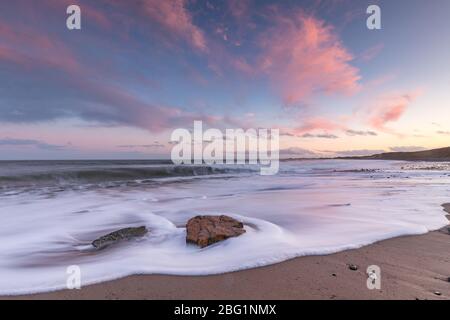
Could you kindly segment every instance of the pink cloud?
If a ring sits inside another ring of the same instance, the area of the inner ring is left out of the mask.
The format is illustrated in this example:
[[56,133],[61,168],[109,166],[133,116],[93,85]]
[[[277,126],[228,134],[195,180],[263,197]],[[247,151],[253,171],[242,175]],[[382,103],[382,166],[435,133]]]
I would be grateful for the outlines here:
[[300,136],[304,134],[320,130],[326,132],[340,130],[346,130],[345,125],[336,122],[322,117],[315,117],[303,120],[302,125],[294,128],[285,128],[280,131],[286,135],[296,136]]
[[358,58],[359,59],[365,62],[371,61],[372,60],[379,55],[384,48],[384,44],[382,43],[381,43],[369,48],[361,53]]
[[364,122],[371,128],[384,132],[401,136],[401,135],[386,126],[389,124],[398,121],[404,115],[411,103],[415,101],[421,94],[422,90],[416,90],[402,94],[392,94],[383,96],[376,99],[376,103],[369,109],[364,109],[359,111],[351,116],[341,115],[338,120],[331,120],[324,117],[313,117],[302,119],[302,124],[299,126],[282,128],[281,133],[287,136],[302,136],[309,133],[318,131],[327,133],[331,132],[342,131],[347,133],[359,133],[356,135],[371,135],[375,137],[376,133],[372,131],[363,131],[357,132],[348,128],[348,123],[358,119]]
[[241,57],[242,58],[235,58],[231,59],[231,65],[237,70],[243,73],[248,75],[252,75],[254,73],[254,69],[245,59]]
[[[252,24],[251,15],[245,14],[238,21],[238,30],[244,29],[247,33],[250,28],[256,35],[255,40],[250,43],[245,41],[240,45],[253,48],[255,53],[251,55],[238,54],[230,51],[228,45],[210,42],[210,51],[214,53],[208,56],[208,62],[210,69],[218,75],[222,76],[231,69],[252,78],[259,77],[267,79],[272,88],[279,94],[285,103],[290,106],[307,100],[316,94],[352,94],[360,89],[360,79],[359,70],[349,63],[354,60],[353,55],[344,47],[333,27],[318,19],[301,11],[290,13],[280,10],[276,5],[258,9],[253,16],[257,16],[266,21],[263,28],[253,29],[248,26]],[[239,16],[239,10],[233,16]],[[229,7],[233,7],[230,2]]]
[[403,116],[410,104],[422,93],[418,90],[400,95],[390,95],[380,98],[373,108],[369,112],[369,117],[368,122],[370,126],[381,131],[392,133],[394,133],[392,130],[386,127],[387,124],[397,121]]
[[275,26],[267,31],[260,39],[260,45],[264,51],[260,58],[260,70],[266,74],[280,93],[287,104],[296,103],[316,93],[338,93],[351,94],[358,90],[360,77],[357,69],[349,64],[354,58],[343,45],[331,26],[327,25],[322,21],[301,12],[289,17],[279,14],[273,17],[276,22]]
[[199,50],[204,52],[208,50],[204,34],[201,29],[194,25],[191,13],[186,8],[186,0],[144,0],[142,4],[145,14],[151,18],[152,20],[157,22],[167,30],[190,43],[194,47]]
[[160,132],[166,129],[190,124],[195,120],[202,120],[207,123],[222,124],[230,123],[237,120],[232,118],[191,112],[173,106],[156,104],[141,99],[132,94],[128,89],[117,83],[114,84],[103,80],[111,75],[113,81],[118,70],[108,70],[107,77],[100,77],[104,74],[102,69],[95,69],[84,63],[62,41],[55,37],[51,37],[34,29],[21,26],[12,26],[0,22],[0,37],[2,41],[0,48],[0,62],[4,61],[8,66],[24,72],[47,70],[52,70],[59,74],[55,79],[59,82],[64,82],[65,86],[76,91],[80,99],[80,103],[76,109],[65,109],[62,105],[60,114],[100,123],[104,123],[116,125],[138,127],[154,132]]
[[3,60],[7,61],[8,62],[12,62],[18,64],[25,64],[25,63],[24,59],[20,56],[15,53],[17,52],[15,52],[9,48],[4,47],[0,46],[0,61]]
[[[80,69],[81,67],[71,50],[66,47],[63,42],[55,38],[51,38],[44,33],[39,33],[32,29],[18,26],[13,27],[4,23],[0,23],[0,37],[3,41],[3,45],[0,49],[3,52],[0,55],[0,60],[4,60],[29,68],[37,68],[41,67],[54,68],[58,68],[73,71]],[[36,60],[40,61],[38,64]]]
[[107,17],[103,11],[98,10],[94,7],[83,4],[82,9],[83,7],[83,13],[89,21],[93,21],[98,25],[106,29],[112,28],[112,24],[111,20]]
[[[337,92],[350,93],[357,89],[359,77],[358,70],[349,64],[353,57],[343,46],[331,27],[316,18],[300,13],[288,16],[274,15],[275,24],[263,33],[259,38],[258,49],[261,49],[256,59],[235,56],[228,52],[220,54],[221,47],[207,47],[203,32],[194,25],[191,14],[186,8],[186,0],[143,0],[138,3],[144,14],[174,35],[183,39],[202,51],[211,50],[219,58],[223,56],[239,71],[253,75],[267,75],[273,84],[280,92],[287,103],[293,103],[317,93],[324,92],[333,93]],[[103,70],[97,66],[90,65],[67,46],[69,42],[21,25],[10,27],[0,24],[0,37],[5,47],[0,47],[0,59],[11,61],[36,70],[51,69],[57,70],[68,76],[62,79],[81,92],[82,99],[88,98],[92,100],[92,104],[73,111],[74,115],[89,120],[103,120],[118,124],[134,126],[154,131],[159,131],[198,119],[202,119],[209,123],[230,123],[241,124],[236,119],[191,113],[178,108],[150,103],[134,96],[113,76],[118,70]],[[322,118],[315,118],[304,121],[303,125],[294,129],[297,134],[302,134],[316,130],[332,131],[341,129],[343,126]],[[112,0],[113,4],[118,5],[117,0]],[[98,22],[103,21],[99,15]],[[110,84],[105,79],[111,80]]]
[[397,74],[393,72],[383,74],[373,79],[372,79],[364,84],[364,89],[366,92],[370,92],[372,90],[377,87],[379,87],[387,83],[392,81],[397,78]]

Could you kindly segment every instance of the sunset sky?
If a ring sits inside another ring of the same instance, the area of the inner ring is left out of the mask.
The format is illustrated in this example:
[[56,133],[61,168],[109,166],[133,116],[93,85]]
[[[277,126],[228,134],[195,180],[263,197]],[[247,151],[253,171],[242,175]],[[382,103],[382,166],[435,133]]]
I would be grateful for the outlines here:
[[[206,126],[218,128],[280,128],[282,154],[303,157],[368,154],[384,151],[407,151],[450,146],[450,0],[398,0],[394,1],[358,0],[271,0],[233,0],[225,1],[203,0],[82,0],[16,0],[0,2],[0,159],[73,159],[166,158],[170,153],[170,133],[177,128],[191,128],[194,120],[203,120]],[[77,3],[82,9],[82,30],[66,29],[66,7]],[[382,15],[382,30],[368,30],[366,9],[371,4],[379,4]]]

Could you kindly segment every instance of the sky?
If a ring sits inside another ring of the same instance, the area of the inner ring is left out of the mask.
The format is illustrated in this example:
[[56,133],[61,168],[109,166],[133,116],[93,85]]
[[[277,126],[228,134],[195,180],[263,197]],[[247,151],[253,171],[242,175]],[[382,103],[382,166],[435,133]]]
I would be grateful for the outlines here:
[[[132,159],[167,158],[171,151],[170,134],[177,128],[192,128],[194,120],[202,120],[206,128],[269,128],[281,130],[280,149],[281,155],[303,157],[361,155],[390,151],[413,151],[450,146],[450,60],[450,1],[446,0],[367,0],[227,0],[126,0],[16,0],[0,2],[0,159]],[[70,30],[66,27],[67,7],[76,3],[81,9],[81,30]],[[368,5],[377,4],[381,10],[381,30],[369,30],[366,25]]]

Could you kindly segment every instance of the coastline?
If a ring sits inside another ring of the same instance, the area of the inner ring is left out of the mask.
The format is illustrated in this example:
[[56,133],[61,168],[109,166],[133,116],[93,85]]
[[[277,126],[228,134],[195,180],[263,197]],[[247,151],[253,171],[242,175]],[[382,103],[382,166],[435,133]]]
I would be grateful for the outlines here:
[[[85,287],[80,290],[67,290],[29,295],[0,297],[0,299],[182,299],[190,300],[215,299],[388,299],[450,299],[450,231],[445,227],[440,230],[417,236],[405,236],[382,241],[357,249],[349,250],[329,255],[300,257],[273,265],[219,275],[203,276],[137,275]],[[366,284],[367,279],[366,268],[370,265],[378,265],[381,269],[381,290],[368,290]],[[450,203],[443,205],[450,221]],[[358,266],[358,270],[349,270],[349,263]]]

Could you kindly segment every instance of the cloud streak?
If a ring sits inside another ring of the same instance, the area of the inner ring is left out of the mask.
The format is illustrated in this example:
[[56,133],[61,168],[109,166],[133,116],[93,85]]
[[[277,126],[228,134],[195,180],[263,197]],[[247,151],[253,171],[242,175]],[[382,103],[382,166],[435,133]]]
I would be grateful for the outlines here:
[[318,130],[325,131],[346,130],[344,125],[328,119],[321,117],[314,117],[308,118],[303,120],[301,125],[291,129],[286,128],[282,130],[283,133],[287,133],[292,135],[301,136],[305,135]]
[[5,139],[0,139],[0,147],[6,146],[7,147],[33,147],[44,150],[62,150],[65,146],[50,144],[42,141],[29,139],[21,139],[3,138]]
[[120,145],[116,147],[121,148],[126,148],[130,149],[139,148],[151,148],[149,149],[156,148],[163,148],[166,146],[163,144],[161,144],[157,142],[156,142],[152,144],[130,145]]
[[301,137],[306,138],[314,138],[331,139],[338,139],[339,137],[333,134],[326,134],[328,133],[322,134],[316,134],[306,133],[301,136]]
[[349,129],[345,131],[348,136],[377,136],[378,134],[376,132],[372,131],[356,130]]

